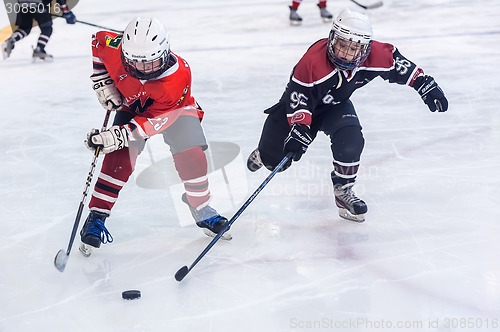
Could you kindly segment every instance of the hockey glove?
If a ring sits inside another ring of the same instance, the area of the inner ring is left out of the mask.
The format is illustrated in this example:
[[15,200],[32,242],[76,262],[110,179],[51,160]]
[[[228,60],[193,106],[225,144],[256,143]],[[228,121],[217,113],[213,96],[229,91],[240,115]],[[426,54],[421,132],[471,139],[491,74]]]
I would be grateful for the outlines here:
[[93,129],[87,134],[87,138],[84,142],[88,149],[95,151],[99,146],[102,152],[106,154],[122,149],[129,146],[127,133],[125,129],[119,126],[113,126],[109,128],[109,129],[99,133],[99,130]]
[[427,105],[431,112],[435,112],[436,110],[439,112],[443,112],[447,111],[448,107],[448,102],[442,90],[435,81],[433,77],[427,75],[425,76],[421,76],[416,79],[413,85],[414,89],[418,92],[425,104]]
[[97,95],[99,101],[104,108],[104,109],[113,111],[121,109],[123,102],[122,96],[116,87],[114,82],[111,78],[107,72],[103,74],[95,74],[91,76],[91,80],[94,81],[93,88]]
[[69,9],[67,5],[65,4],[61,6],[62,12],[63,12],[62,17],[66,19],[67,24],[75,24],[76,22],[76,17]]
[[308,126],[301,124],[294,124],[291,128],[290,132],[284,142],[284,153],[293,152],[293,160],[296,161],[300,160],[301,156],[305,153],[309,145],[312,141],[310,131]]

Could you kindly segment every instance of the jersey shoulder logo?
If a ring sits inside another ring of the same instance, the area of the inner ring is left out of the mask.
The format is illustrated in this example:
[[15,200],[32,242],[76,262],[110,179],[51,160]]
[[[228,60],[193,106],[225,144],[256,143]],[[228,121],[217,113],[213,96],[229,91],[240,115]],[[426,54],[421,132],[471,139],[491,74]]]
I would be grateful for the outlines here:
[[113,38],[114,37],[108,36],[106,35],[105,39],[106,43],[106,47],[107,46],[118,49],[119,47],[123,37],[123,35],[119,35]]

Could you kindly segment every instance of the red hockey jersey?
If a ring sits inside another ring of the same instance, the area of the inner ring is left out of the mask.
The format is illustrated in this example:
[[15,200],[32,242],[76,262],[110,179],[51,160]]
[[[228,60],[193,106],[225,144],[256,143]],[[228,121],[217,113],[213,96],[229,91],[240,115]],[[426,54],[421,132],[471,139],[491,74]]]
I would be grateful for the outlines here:
[[93,68],[95,74],[100,74],[107,71],[123,97],[124,103],[123,111],[133,112],[135,116],[131,121],[137,128],[137,134],[144,138],[150,137],[164,130],[181,115],[195,116],[201,119],[204,113],[191,95],[191,71],[187,62],[179,56],[171,52],[170,55],[175,63],[164,73],[154,80],[142,81],[131,76],[125,71],[121,61],[121,42],[123,35],[106,31],[101,31],[93,35],[92,44]]

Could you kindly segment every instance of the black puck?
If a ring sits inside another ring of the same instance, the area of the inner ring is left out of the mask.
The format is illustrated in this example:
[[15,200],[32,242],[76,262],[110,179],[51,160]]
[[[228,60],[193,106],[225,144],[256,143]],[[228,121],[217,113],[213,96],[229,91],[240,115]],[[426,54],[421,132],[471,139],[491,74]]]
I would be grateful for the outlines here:
[[141,292],[138,290],[129,290],[122,292],[122,298],[128,300],[138,299],[141,298]]

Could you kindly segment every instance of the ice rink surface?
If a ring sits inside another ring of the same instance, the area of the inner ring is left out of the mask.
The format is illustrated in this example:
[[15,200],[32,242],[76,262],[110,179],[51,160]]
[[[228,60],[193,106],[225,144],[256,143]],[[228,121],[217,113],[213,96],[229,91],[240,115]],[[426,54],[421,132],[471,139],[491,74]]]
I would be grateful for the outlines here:
[[[70,25],[58,19],[47,51],[54,55],[54,63],[31,63],[31,46],[37,42],[38,28],[17,45],[8,61],[0,61],[1,120],[0,185],[0,263],[0,332],[70,331],[74,332],[205,331],[500,331],[500,175],[500,69],[496,63],[500,57],[499,0],[386,0],[383,7],[368,12],[374,27],[374,39],[395,44],[399,50],[437,80],[451,103],[448,113],[432,114],[413,89],[376,80],[352,97],[363,126],[366,143],[355,191],[369,206],[366,223],[358,224],[339,219],[329,177],[332,165],[328,139],[320,134],[301,161],[275,177],[232,226],[233,241],[217,243],[180,284],[172,276],[181,266],[190,264],[210,241],[181,209],[178,183],[168,167],[168,147],[153,138],[139,160],[136,171],[123,191],[106,225],[115,239],[86,259],[77,251],[78,237],[64,273],[55,270],[52,260],[59,249],[66,249],[92,156],[81,143],[90,128],[101,126],[104,113],[91,88],[90,38],[95,28],[82,24]],[[213,147],[232,146],[223,177],[219,166],[210,175],[214,193],[213,206],[230,218],[269,172],[248,173],[243,162],[257,144],[265,116],[261,111],[279,100],[292,68],[313,41],[327,36],[331,25],[321,22],[315,1],[304,1],[298,11],[305,20],[300,28],[289,26],[287,1],[212,0],[130,2],[85,0],[73,10],[79,20],[122,30],[134,16],[155,16],[164,22],[171,34],[172,49],[192,65],[193,93],[206,112],[204,130]],[[358,8],[348,0],[330,0],[329,9],[336,15],[343,7]],[[142,299],[128,302],[121,298],[122,290],[141,289]],[[165,172],[144,177],[160,163],[165,163]]]

